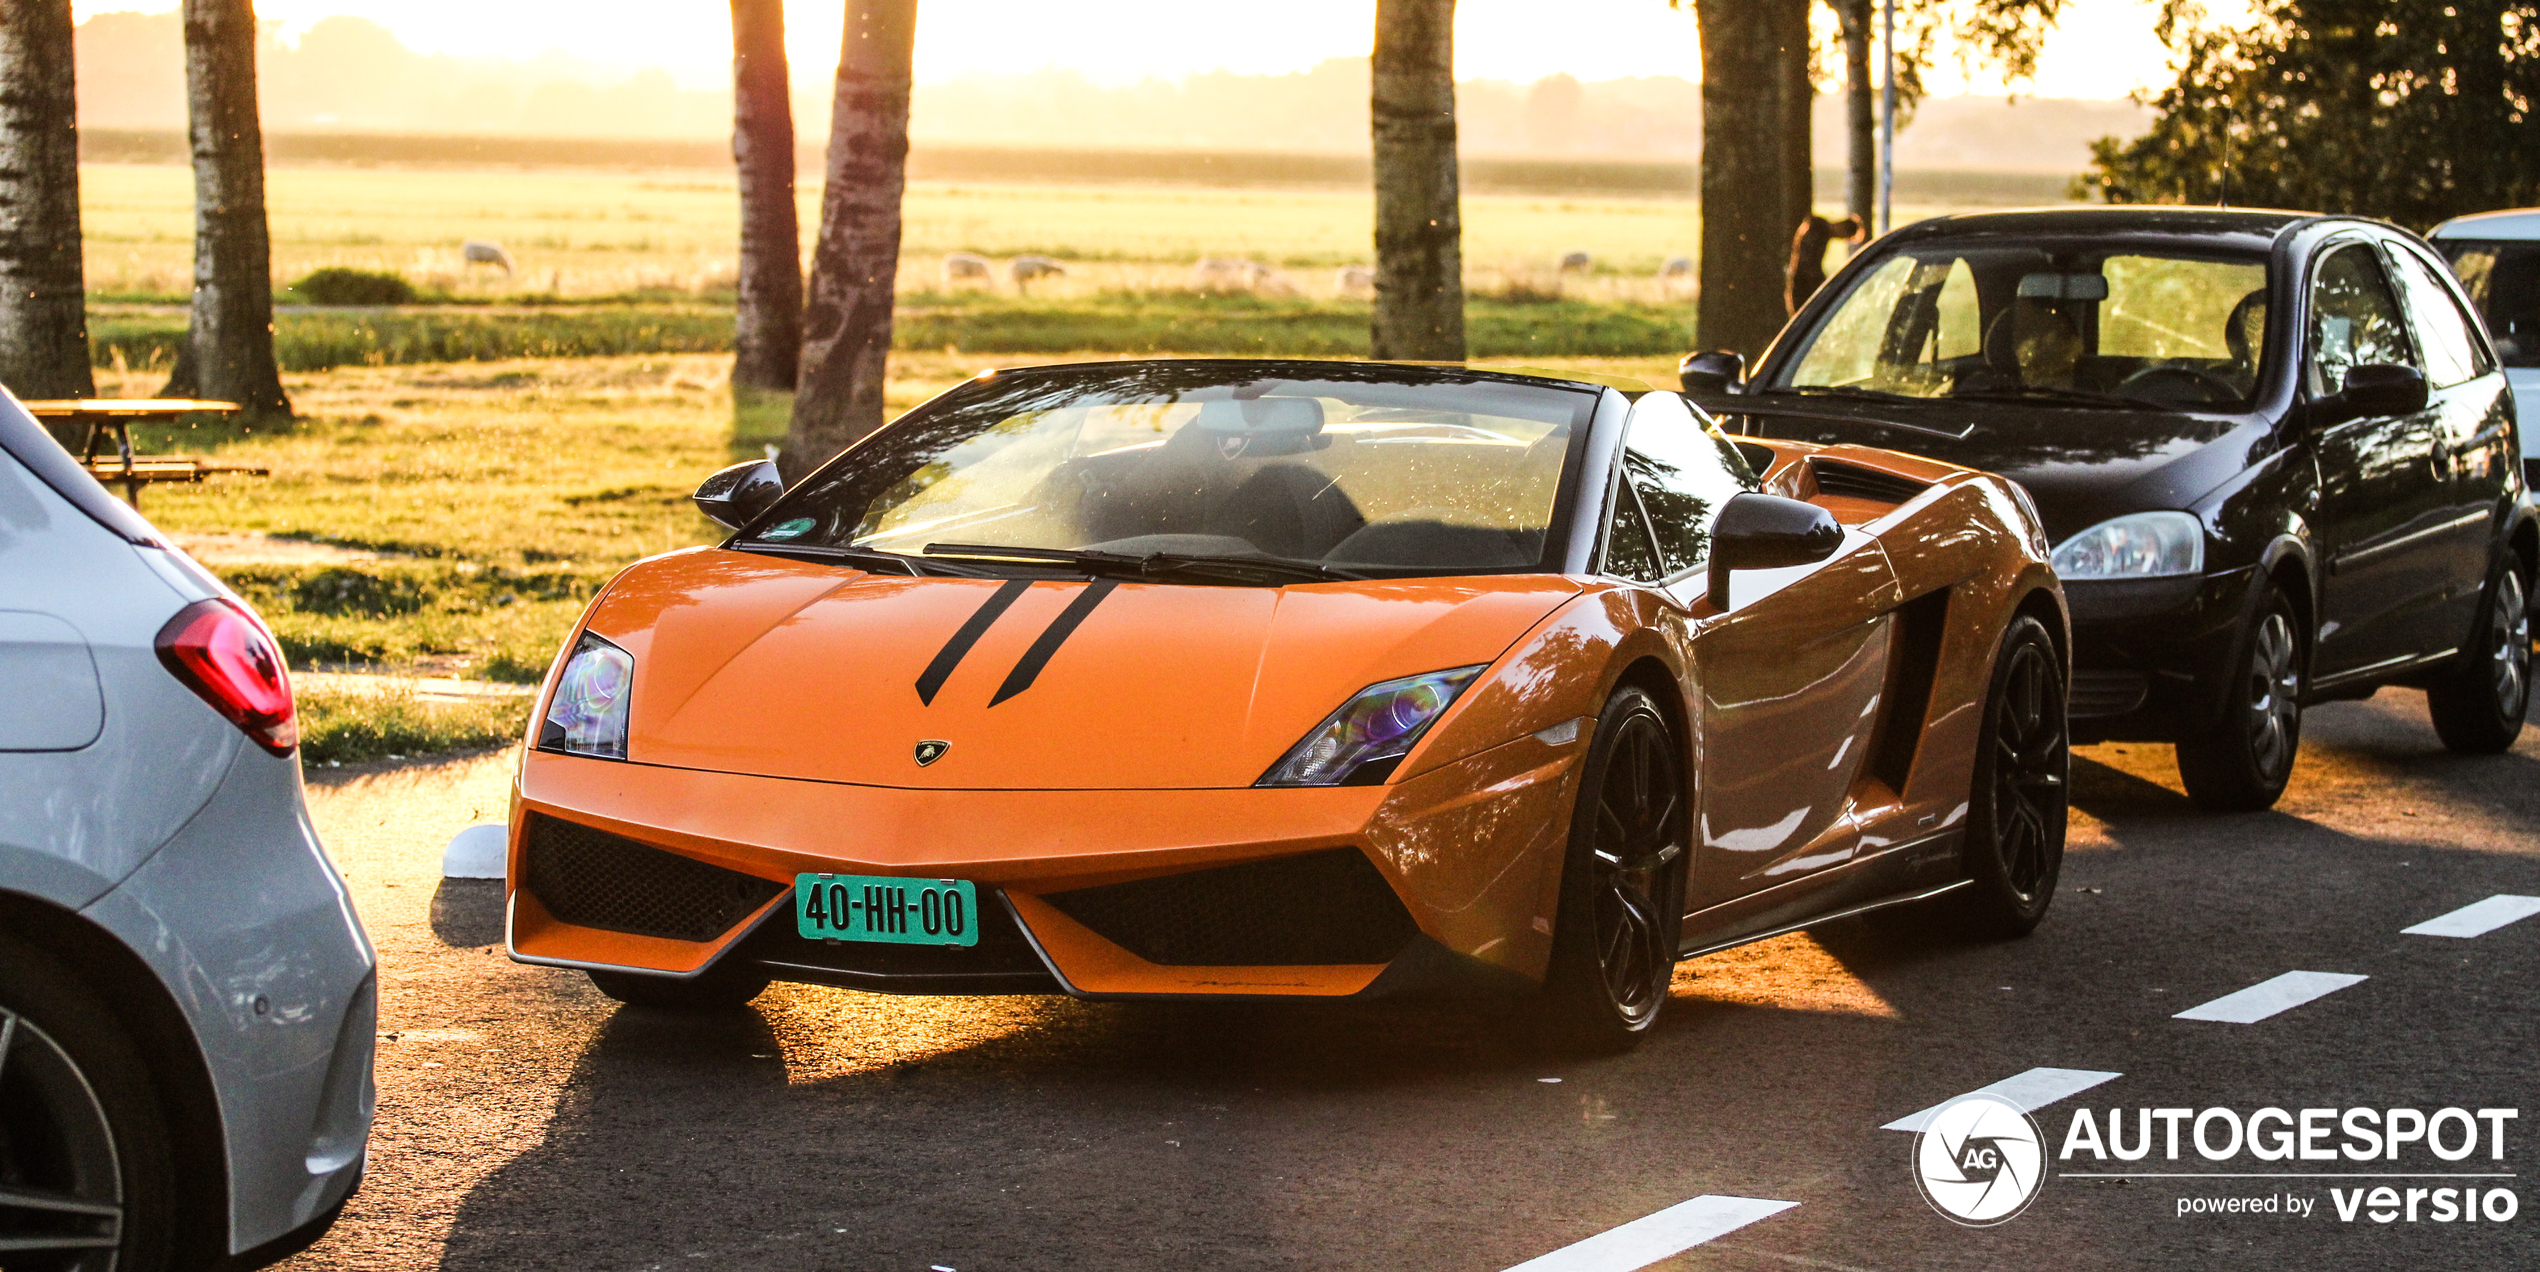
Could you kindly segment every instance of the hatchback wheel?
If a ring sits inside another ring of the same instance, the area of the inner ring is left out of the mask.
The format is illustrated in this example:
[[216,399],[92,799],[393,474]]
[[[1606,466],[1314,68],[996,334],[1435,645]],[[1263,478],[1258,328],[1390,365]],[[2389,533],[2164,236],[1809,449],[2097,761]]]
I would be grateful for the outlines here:
[[2244,644],[2240,666],[2228,685],[2221,720],[2177,744],[2177,763],[2188,794],[2199,805],[2211,811],[2258,811],[2272,806],[2285,790],[2299,746],[2305,659],[2294,609],[2280,588],[2268,582]]
[[1652,1028],[1669,995],[1682,916],[1689,816],[1680,746],[1649,693],[1628,686],[1612,696],[1598,721],[1582,777],[1565,870],[1547,991],[1559,1025],[1573,1042],[1592,1047],[1628,1047]]
[[178,1226],[172,1147],[165,1118],[142,1054],[110,1011],[58,962],[34,950],[0,939],[0,1262],[11,1272],[152,1272],[169,1266]]
[[1971,797],[1966,860],[1972,884],[1963,903],[1973,926],[1986,936],[2013,937],[2030,932],[2047,913],[2059,875],[2068,819],[2069,742],[2063,665],[2045,627],[2032,617],[2017,617],[2002,639],[1982,721]]
[[2445,745],[2456,753],[2489,754],[2506,751],[2519,736],[2530,703],[2531,627],[2519,553],[2505,552],[2481,600],[2471,638],[2450,667],[2427,687],[2432,722]]

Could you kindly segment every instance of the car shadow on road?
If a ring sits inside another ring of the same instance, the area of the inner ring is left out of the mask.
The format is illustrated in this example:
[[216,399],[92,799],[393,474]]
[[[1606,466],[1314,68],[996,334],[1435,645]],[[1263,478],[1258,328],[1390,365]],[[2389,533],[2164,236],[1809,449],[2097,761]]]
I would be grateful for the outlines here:
[[430,904],[430,926],[436,938],[452,948],[476,948],[502,942],[505,928],[503,915],[504,881],[497,879],[443,879],[439,883]]

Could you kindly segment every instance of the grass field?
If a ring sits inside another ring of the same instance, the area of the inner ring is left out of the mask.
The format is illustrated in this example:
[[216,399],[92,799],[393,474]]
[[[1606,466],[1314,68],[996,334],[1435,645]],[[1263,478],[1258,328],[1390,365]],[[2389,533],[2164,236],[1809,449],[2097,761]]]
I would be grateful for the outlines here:
[[[428,292],[471,301],[729,300],[738,210],[732,179],[701,173],[654,173],[411,170],[345,167],[273,168],[267,179],[277,286],[326,265],[399,271]],[[1370,259],[1372,204],[1364,191],[917,182],[906,195],[902,288],[913,291],[937,287],[944,254],[963,250],[999,258],[1038,252],[1069,263],[1070,275],[1034,287],[1042,298],[1188,288],[1192,262],[1209,255],[1246,257],[1276,266],[1301,297],[1334,296],[1333,267]],[[1604,304],[1681,302],[1654,278],[1663,260],[1697,252],[1697,205],[1681,199],[1468,195],[1462,203],[1469,284],[1482,293],[1516,282],[1549,285],[1562,252],[1587,250],[1598,263],[1586,276],[1565,280],[1570,298]],[[177,301],[191,289],[192,193],[190,170],[174,165],[88,164],[82,170],[88,286],[99,300]],[[469,238],[499,242],[511,252],[516,273],[462,265],[458,248]],[[805,188],[801,200],[806,245],[817,218],[817,189]],[[1906,219],[1943,209],[1907,206]],[[1014,287],[1000,278],[991,290],[1011,296]]]

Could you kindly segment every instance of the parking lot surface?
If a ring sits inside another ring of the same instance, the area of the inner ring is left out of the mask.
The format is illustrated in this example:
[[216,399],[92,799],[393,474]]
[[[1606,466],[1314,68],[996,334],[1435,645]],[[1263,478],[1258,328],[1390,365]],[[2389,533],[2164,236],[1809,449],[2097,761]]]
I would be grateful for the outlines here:
[[[2054,912],[2030,939],[1996,945],[1950,940],[1926,915],[1847,921],[1684,965],[1659,1034],[1631,1054],[1585,1060],[1541,1049],[1512,1012],[1449,1002],[1292,1007],[1077,1002],[1060,998],[924,999],[778,985],[742,1014],[688,1020],[617,1007],[575,974],[514,965],[502,956],[498,884],[438,879],[440,846],[460,827],[504,815],[509,757],[331,771],[310,800],[382,953],[380,1108],[368,1182],[333,1233],[284,1268],[1177,1269],[1368,1268],[1498,1272],[1549,1255],[1542,1270],[1638,1267],[1617,1248],[1647,1236],[1671,1268],[2540,1267],[2540,1222],[2526,1166],[2540,1137],[2540,915],[2494,925],[2540,889],[2540,734],[2499,758],[2448,755],[2426,725],[2421,694],[2391,690],[2311,713],[2293,789],[2273,813],[2201,815],[2180,795],[2166,746],[2118,744],[2076,751],[2072,842]],[[1998,1084],[2033,1113],[2050,1153],[2063,1147],[2076,1109],[2133,1133],[2139,1109],[2520,1109],[2465,1158],[2230,1160],[2055,1158],[2029,1209],[1993,1228],[1947,1222],[1918,1195],[1908,1124],[1944,1100]],[[2514,1218],[2435,1222],[2431,1200],[2388,1222],[2338,1205],[2365,1188],[2449,1184],[2512,1194]],[[1611,1238],[1598,1234],[1709,1198]]]

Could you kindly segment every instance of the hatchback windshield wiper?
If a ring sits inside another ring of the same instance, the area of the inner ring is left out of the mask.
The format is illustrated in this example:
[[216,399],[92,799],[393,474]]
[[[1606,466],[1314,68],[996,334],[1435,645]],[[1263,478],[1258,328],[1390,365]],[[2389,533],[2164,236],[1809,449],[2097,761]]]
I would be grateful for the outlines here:
[[1752,392],[1763,395],[1822,396],[1886,402],[1931,400],[1914,395],[1846,386],[1818,385],[1786,385],[1761,388]]
[[914,577],[933,575],[972,576],[973,571],[947,563],[939,563],[870,548],[756,541],[744,541],[738,545],[746,550],[848,564],[870,571],[894,572]]
[[2039,385],[2017,385],[1951,392],[1944,400],[1962,401],[1973,400],[1984,401],[2050,400],[2111,409],[2135,408],[2169,411],[2179,409],[2176,405],[2128,395]]
[[1276,585],[1281,583],[1359,580],[1365,575],[1315,563],[1268,557],[1171,553],[1126,554],[1087,549],[1075,550],[934,542],[923,549],[929,557],[990,561],[998,560],[1040,562],[1069,565],[1097,574],[1143,578],[1179,575],[1255,585]]

